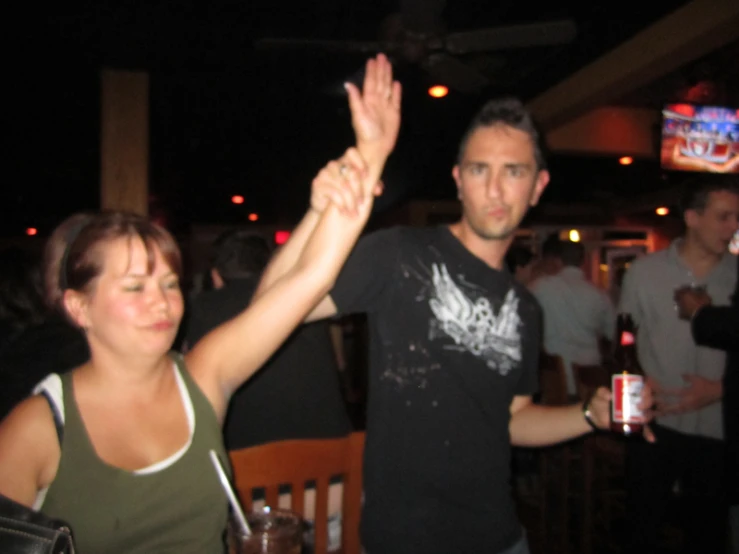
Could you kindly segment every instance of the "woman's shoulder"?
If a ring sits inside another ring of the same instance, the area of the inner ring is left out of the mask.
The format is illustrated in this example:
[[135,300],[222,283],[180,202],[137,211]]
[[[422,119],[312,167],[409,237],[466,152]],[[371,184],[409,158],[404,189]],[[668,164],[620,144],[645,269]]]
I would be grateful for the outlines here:
[[57,439],[54,421],[49,403],[43,396],[34,395],[24,400],[16,406],[0,424],[0,474],[11,477],[8,482],[0,476],[0,486],[7,495],[15,498],[27,505],[32,505],[38,491],[48,486],[53,479],[59,462],[61,449]]
[[37,395],[32,395],[16,405],[2,422],[2,432],[4,433],[8,427],[13,428],[20,426],[30,435],[35,431],[39,430],[39,426],[43,428],[48,424],[53,432],[54,426],[53,418],[49,403],[43,396]]
[[52,410],[48,402],[43,396],[33,395],[19,403],[0,424],[0,451],[7,450],[22,453],[23,458],[29,463],[32,459],[41,460],[56,449],[58,453],[59,447]]
[[3,433],[7,424],[14,428],[18,426],[33,440],[37,440],[36,431],[45,434],[49,430],[56,436],[56,425],[55,420],[59,419],[63,425],[64,419],[64,409],[62,383],[60,375],[51,373],[34,387],[32,394],[21,402],[11,411],[3,422]]

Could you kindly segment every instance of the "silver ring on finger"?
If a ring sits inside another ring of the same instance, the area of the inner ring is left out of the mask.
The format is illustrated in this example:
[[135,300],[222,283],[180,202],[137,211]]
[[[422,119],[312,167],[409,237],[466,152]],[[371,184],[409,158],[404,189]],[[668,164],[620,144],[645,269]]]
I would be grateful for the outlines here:
[[348,166],[345,164],[340,164],[339,167],[339,173],[342,177],[346,177],[347,175],[348,170]]

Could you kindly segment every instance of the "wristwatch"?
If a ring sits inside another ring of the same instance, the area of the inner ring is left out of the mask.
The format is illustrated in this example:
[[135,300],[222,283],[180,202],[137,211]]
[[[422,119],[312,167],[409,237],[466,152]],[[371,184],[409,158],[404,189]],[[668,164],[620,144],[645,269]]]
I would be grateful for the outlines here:
[[592,417],[592,413],[590,409],[590,398],[582,405],[582,411],[584,418],[593,430],[598,431],[600,430],[598,426],[595,423]]

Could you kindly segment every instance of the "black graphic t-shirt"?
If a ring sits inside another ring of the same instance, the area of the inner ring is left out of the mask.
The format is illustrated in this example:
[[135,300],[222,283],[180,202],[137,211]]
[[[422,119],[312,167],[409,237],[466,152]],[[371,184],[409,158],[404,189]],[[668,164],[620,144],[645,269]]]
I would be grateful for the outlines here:
[[370,331],[370,375],[364,479],[365,503],[362,524],[362,541],[369,554],[433,554],[498,552],[512,545],[522,536],[510,490],[510,405],[515,395],[530,395],[535,392],[540,334],[540,315],[536,300],[507,273],[494,270],[469,252],[446,227],[426,229],[396,228],[377,232],[362,239],[341,274],[331,295],[340,313],[367,312]]

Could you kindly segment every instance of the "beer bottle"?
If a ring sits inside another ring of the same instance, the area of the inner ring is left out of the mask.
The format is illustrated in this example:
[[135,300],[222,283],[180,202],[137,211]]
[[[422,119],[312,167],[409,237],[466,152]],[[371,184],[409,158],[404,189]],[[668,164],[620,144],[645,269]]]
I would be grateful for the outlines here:
[[644,416],[639,407],[644,380],[643,374],[638,361],[636,351],[636,330],[631,314],[621,312],[618,316],[617,324],[616,347],[614,353],[615,368],[612,377],[611,430],[627,436],[641,433],[644,422]]

